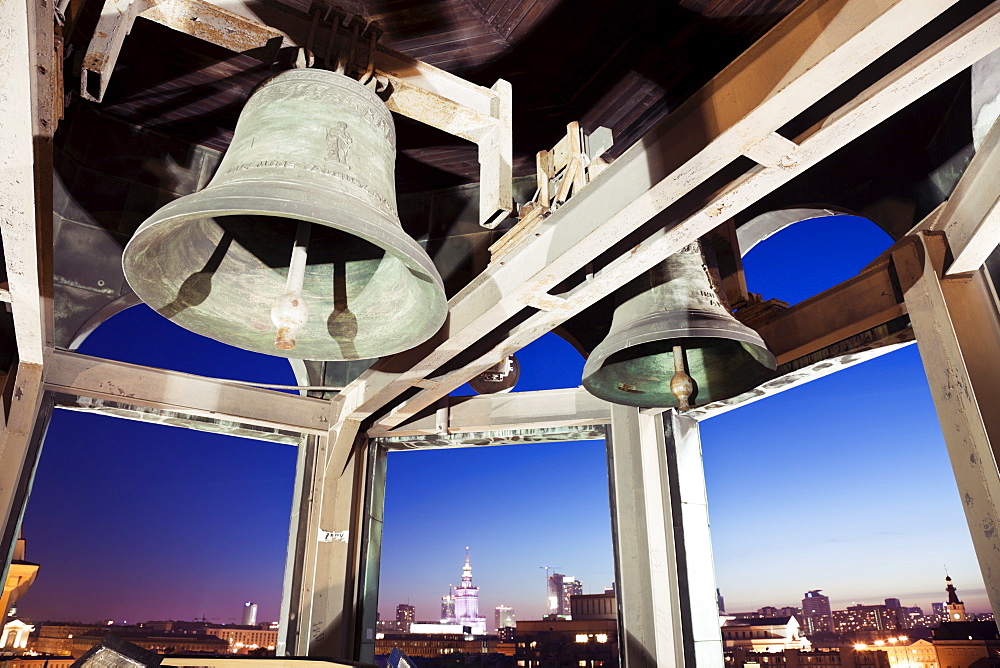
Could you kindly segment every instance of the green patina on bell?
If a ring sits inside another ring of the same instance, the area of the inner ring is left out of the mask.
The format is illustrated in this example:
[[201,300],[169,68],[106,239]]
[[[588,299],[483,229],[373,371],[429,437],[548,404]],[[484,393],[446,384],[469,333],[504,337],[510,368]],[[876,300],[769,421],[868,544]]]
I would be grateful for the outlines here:
[[678,407],[678,399],[671,390],[671,380],[675,374],[674,347],[680,346],[687,375],[693,380],[693,392],[689,400],[691,407],[733,397],[754,387],[774,376],[776,361],[758,334],[734,318],[716,286],[700,242],[695,242],[668,258],[631,284],[633,292],[617,306],[612,319],[611,331],[589,356],[583,371],[583,385],[590,393],[609,402],[640,407]]
[[[139,297],[159,313],[189,330],[240,348],[285,357],[320,360],[349,360],[379,357],[412,348],[431,337],[445,321],[447,306],[442,280],[426,252],[403,230],[396,211],[394,177],[395,131],[389,109],[370,89],[345,76],[325,70],[301,69],[280,73],[255,91],[241,113],[231,145],[211,182],[201,191],[170,202],[142,224],[124,250],[124,274]],[[289,303],[309,312],[296,323],[295,340],[276,343],[275,302],[295,280],[289,278],[290,257],[297,238],[308,256],[298,273],[300,285]]]

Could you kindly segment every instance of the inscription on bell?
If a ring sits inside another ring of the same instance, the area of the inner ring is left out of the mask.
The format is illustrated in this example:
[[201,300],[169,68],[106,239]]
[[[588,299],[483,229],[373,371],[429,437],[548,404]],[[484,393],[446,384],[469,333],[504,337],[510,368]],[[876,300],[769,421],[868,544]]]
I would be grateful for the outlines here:
[[244,109],[244,113],[266,105],[281,103],[319,103],[347,110],[360,117],[368,124],[377,129],[384,138],[395,146],[395,134],[390,115],[387,109],[375,107],[355,95],[335,89],[326,84],[278,82],[271,84],[266,84],[252,96]]

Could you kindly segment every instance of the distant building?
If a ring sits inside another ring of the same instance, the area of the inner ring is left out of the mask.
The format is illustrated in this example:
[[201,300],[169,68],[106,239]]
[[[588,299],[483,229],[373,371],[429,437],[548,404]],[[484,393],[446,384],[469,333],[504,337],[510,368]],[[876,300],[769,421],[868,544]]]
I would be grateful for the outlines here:
[[410,627],[415,619],[415,608],[412,604],[397,604],[396,611],[396,622],[403,626],[402,627],[404,632],[410,632]]
[[720,590],[717,588],[716,592],[717,604],[718,609],[720,614],[725,614],[725,605],[724,598],[721,594]]
[[957,591],[951,580],[950,576],[946,576],[946,590],[948,597],[946,609],[948,620],[952,622],[966,621],[966,614],[963,602],[958,599]]
[[242,620],[241,625],[246,626],[251,626],[256,625],[257,613],[258,608],[257,604],[247,600],[244,604],[242,614]]
[[591,620],[595,619],[608,620],[617,619],[617,606],[616,597],[612,592],[602,594],[583,594],[571,596],[570,612],[572,620]]
[[394,647],[412,657],[432,658],[450,655],[482,655],[499,653],[498,641],[495,636],[482,636],[472,637],[461,633],[443,634],[424,634],[420,633],[388,634],[376,636],[375,645],[375,653],[379,656],[389,655]]
[[619,650],[617,619],[546,619],[544,620],[518,621],[515,634],[515,657],[519,668],[551,668],[577,666],[612,668],[619,666]]
[[129,642],[151,651],[161,654],[201,653],[206,654],[229,654],[229,641],[210,634],[192,634],[172,632],[159,632],[151,629],[146,630],[136,627],[102,626],[83,635],[72,637],[69,653],[77,659],[103,640],[106,635],[113,634]]
[[981,660],[985,658],[995,659],[1000,651],[1000,634],[995,623],[976,621],[953,621],[942,623],[933,630],[933,643],[937,653],[939,665],[948,668],[968,668],[973,665],[982,665]]
[[441,622],[446,623],[455,618],[455,600],[453,591],[453,587],[449,586],[449,595],[442,596],[441,611]]
[[902,608],[891,608],[884,605],[856,605],[849,607],[845,610],[838,610],[833,613],[834,623],[834,630],[840,633],[848,633],[862,631],[868,631],[881,633],[888,632],[892,633],[906,628],[904,621],[905,617]]
[[4,661],[6,668],[70,668],[75,661],[71,656],[61,657],[55,657],[47,655],[33,655],[29,656],[21,656]]
[[832,631],[832,614],[829,597],[821,594],[821,590],[812,590],[805,593],[802,603],[802,616],[803,632],[807,635],[819,632]]
[[728,650],[740,648],[750,651],[768,653],[781,652],[787,649],[811,650],[811,643],[805,636],[801,635],[799,621],[793,616],[756,619],[728,619],[722,627],[722,636],[724,647]]
[[3,625],[2,635],[0,635],[0,649],[5,650],[12,650],[16,652],[27,649],[28,638],[35,629],[35,627],[17,619],[13,619]]
[[886,607],[893,608],[898,608],[902,607],[901,604],[900,599],[896,598],[886,598],[885,603]]
[[583,585],[581,581],[571,577],[566,577],[563,583],[563,606],[564,614],[572,616],[571,601],[572,597],[584,594]]
[[470,628],[473,635],[486,635],[486,618],[479,615],[478,604],[478,598],[479,588],[472,583],[472,571],[470,563],[468,547],[467,548],[466,561],[463,567],[462,584],[454,589],[454,623]]
[[252,651],[261,649],[273,652],[277,643],[278,629],[263,629],[257,626],[243,625],[209,625],[204,629],[204,633],[226,640],[229,646],[228,652],[234,654],[246,654]]
[[548,577],[547,586],[547,605],[548,615],[566,618],[571,616],[570,601],[571,596],[583,594],[583,583],[571,576],[567,576],[559,573],[553,573]]
[[513,628],[515,625],[515,617],[514,608],[504,605],[500,605],[495,608],[495,627],[499,633],[500,630],[504,628]]
[[[376,630],[380,633],[404,633],[411,632],[412,623],[403,621],[391,620],[376,620]],[[435,622],[432,626],[440,626],[442,625]],[[454,628],[452,625],[448,628]]]
[[877,644],[868,645],[864,643],[856,644],[853,649],[859,653],[871,653],[886,656],[891,668],[939,668],[938,656],[934,643],[925,639],[911,640],[905,637],[892,637],[887,640],[879,640]]
[[15,603],[28,589],[34,581],[40,565],[25,560],[25,538],[18,538],[15,544],[13,555],[0,599],[0,612],[2,612],[2,620],[0,624],[5,624],[8,620],[8,616]]
[[[417,621],[410,625],[410,633],[421,635],[471,635],[465,632],[466,627],[456,623],[444,623],[422,622]],[[395,633],[402,633],[402,631],[396,629]],[[398,621],[392,623],[398,625]],[[392,631],[386,631],[387,634]]]
[[[849,647],[828,651],[803,651],[795,649],[787,649],[779,653],[768,653],[749,651],[742,649],[726,651],[724,659],[726,668],[885,668],[898,668],[900,667],[889,663],[886,653],[882,651],[857,651]],[[914,664],[905,668],[922,668],[918,665]]]
[[44,623],[36,625],[36,630],[29,639],[28,650],[41,655],[70,656],[72,653],[72,639],[77,636],[86,634],[102,627],[91,624]]

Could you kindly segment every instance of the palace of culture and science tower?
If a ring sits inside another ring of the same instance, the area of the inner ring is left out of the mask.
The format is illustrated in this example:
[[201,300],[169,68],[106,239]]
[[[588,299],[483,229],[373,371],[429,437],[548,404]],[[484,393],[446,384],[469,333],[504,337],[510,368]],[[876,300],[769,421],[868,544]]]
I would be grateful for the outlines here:
[[469,559],[469,552],[467,547],[466,561],[463,567],[461,586],[455,588],[447,595],[442,598],[442,624],[452,624],[470,628],[471,635],[484,635],[486,631],[486,618],[479,615],[478,600],[479,587],[472,585],[472,571]]

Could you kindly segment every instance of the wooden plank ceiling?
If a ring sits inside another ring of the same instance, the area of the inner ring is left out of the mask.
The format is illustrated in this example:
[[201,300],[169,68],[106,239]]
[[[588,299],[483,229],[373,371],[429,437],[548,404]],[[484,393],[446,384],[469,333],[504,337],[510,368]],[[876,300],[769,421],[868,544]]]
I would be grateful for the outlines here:
[[[569,121],[580,120],[586,128],[609,126],[617,137],[613,154],[621,151],[720,70],[802,0],[524,0],[371,0],[351,3],[384,28],[383,44],[487,87],[501,77],[512,83],[514,92],[515,173],[532,173],[534,152],[555,143]],[[250,89],[268,74],[268,68],[255,58],[234,54],[140,19],[127,41],[102,107],[109,113],[219,149],[228,146],[237,117]],[[425,190],[478,180],[475,146],[400,118],[397,185],[401,191]]]

